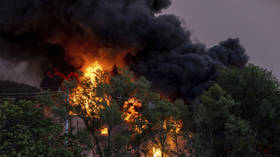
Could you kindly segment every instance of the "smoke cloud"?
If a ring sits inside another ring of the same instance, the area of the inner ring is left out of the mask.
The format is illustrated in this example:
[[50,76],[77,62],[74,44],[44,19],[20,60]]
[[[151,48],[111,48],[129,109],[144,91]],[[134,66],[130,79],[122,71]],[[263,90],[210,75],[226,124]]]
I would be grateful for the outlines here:
[[[17,62],[25,62],[31,65],[35,63],[40,63],[34,70],[39,67],[41,70],[37,78],[43,77],[47,69],[56,68],[64,72],[70,71],[82,65],[82,56],[85,54],[97,57],[101,55],[99,49],[114,49],[114,51],[110,51],[105,55],[109,60],[118,56],[126,56],[123,58],[137,76],[144,76],[152,82],[152,86],[154,90],[171,97],[192,98],[199,94],[212,83],[216,76],[218,66],[233,66],[242,67],[248,62],[248,57],[245,53],[245,49],[240,45],[238,39],[229,39],[209,49],[206,48],[204,44],[194,44],[191,40],[191,33],[183,28],[180,19],[174,15],[157,15],[164,9],[171,5],[171,0],[104,0],[100,1],[92,0],[28,0],[24,1],[20,0],[11,0],[7,1],[0,1],[0,46],[0,57],[5,60]],[[133,53],[126,52],[132,48]],[[3,72],[7,69],[1,69]]]
[[228,37],[239,37],[243,45],[246,45],[246,50],[250,57],[250,62],[273,71],[273,74],[280,79],[279,57],[278,48],[279,50],[280,22],[279,18],[280,12],[280,0],[212,0],[208,1],[202,0],[173,0],[173,4],[166,10],[164,10],[164,13],[170,13],[178,15],[185,19],[187,27],[192,30],[193,34],[209,46],[211,46]]
[[[42,77],[41,79],[39,72],[40,74],[41,69],[37,68],[37,69],[33,67],[38,67],[38,64],[34,63],[32,64],[25,62],[19,62],[15,63],[0,59],[0,72],[1,70],[0,76],[1,80],[7,80],[16,82],[20,83],[24,83],[28,84],[32,86],[36,86],[40,84]],[[29,70],[32,69],[32,71]]]

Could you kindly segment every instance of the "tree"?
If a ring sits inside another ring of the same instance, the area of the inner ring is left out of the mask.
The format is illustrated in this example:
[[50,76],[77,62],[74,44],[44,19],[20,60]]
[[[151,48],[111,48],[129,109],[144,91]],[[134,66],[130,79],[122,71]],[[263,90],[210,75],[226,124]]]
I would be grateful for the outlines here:
[[42,108],[34,102],[30,101],[22,100],[17,100],[10,99],[1,101],[0,110],[0,156],[3,157],[23,156],[34,157],[40,156],[45,157],[61,156],[68,157],[77,156],[81,153],[77,150],[76,152],[68,149],[65,145],[65,140],[64,136],[60,136],[62,128],[62,126],[54,121],[43,116]]
[[278,156],[280,153],[280,126],[278,125],[280,122],[280,107],[279,82],[276,77],[273,76],[271,71],[253,65],[249,65],[243,69],[232,68],[230,69],[223,69],[220,74],[217,82],[221,87],[231,95],[233,99],[241,104],[234,108],[233,113],[237,116],[241,118],[249,123],[251,128],[256,134],[256,148],[258,152],[270,154]]
[[[168,140],[174,137],[169,135],[176,130],[178,118],[181,110],[179,108],[182,103],[178,103],[174,104],[161,98],[159,94],[151,92],[151,88],[150,84],[146,79],[142,77],[135,79],[128,69],[117,69],[116,74],[112,75],[100,70],[94,72],[94,79],[90,78],[84,78],[74,87],[70,84],[70,103],[60,103],[66,105],[64,108],[68,109],[74,115],[82,119],[86,126],[86,130],[92,140],[89,146],[94,154],[101,156],[130,156],[132,153],[139,157],[141,153],[145,154],[151,152],[154,145],[158,146],[166,154],[171,152],[167,141]],[[105,136],[101,135],[100,130],[105,126],[108,130],[108,134]],[[69,82],[65,81],[64,87],[69,86]]]
[[199,97],[199,102],[197,107],[197,111],[193,112],[193,118],[195,125],[193,136],[193,148],[194,150],[193,155],[201,157],[206,157],[241,156],[245,156],[252,157],[257,156],[254,150],[254,135],[252,131],[248,122],[233,114],[233,110],[240,104],[234,101],[232,97],[223,90],[216,84],[207,91]]

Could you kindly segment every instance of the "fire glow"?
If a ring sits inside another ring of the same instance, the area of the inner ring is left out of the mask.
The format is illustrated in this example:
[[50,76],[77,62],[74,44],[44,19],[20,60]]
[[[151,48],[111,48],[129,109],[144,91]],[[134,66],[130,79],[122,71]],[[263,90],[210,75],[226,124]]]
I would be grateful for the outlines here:
[[[105,98],[97,97],[94,88],[96,88],[98,84],[97,80],[99,76],[98,77],[99,72],[105,71],[103,66],[100,62],[96,61],[82,68],[83,74],[78,80],[82,80],[76,88],[72,91],[70,98],[73,105],[80,105],[82,109],[89,117],[98,119],[100,118],[99,114],[102,109],[103,111],[104,107],[102,102],[106,102],[106,105],[110,106],[110,98],[105,96]],[[142,134],[147,127],[148,121],[142,115],[142,109],[143,105],[141,101],[134,97],[129,97],[124,103],[122,107],[122,118],[125,123],[129,126],[129,128],[134,130],[138,134]],[[169,130],[169,133],[173,133],[178,134],[182,127],[182,122],[174,119],[175,118],[171,117],[165,120],[164,119],[163,129]],[[163,153],[160,148],[154,146],[150,146],[150,151],[154,157],[161,157]],[[100,136],[109,136],[109,130],[107,126],[103,126],[100,130]],[[143,124],[139,125],[135,125],[136,120],[143,122]],[[83,83],[87,83],[87,88],[81,88]],[[172,144],[171,140],[168,142]],[[87,82],[82,82],[85,80]]]
[[105,127],[101,129],[101,135],[104,136],[108,136],[108,129],[109,128]]
[[164,123],[163,128],[166,129],[167,129],[167,126],[171,126],[170,132],[174,132],[174,130],[177,135],[180,131],[183,125],[182,126],[182,122],[181,120],[177,121],[173,119],[175,118],[171,117],[169,120],[165,120]]
[[160,149],[159,148],[153,147],[153,157],[162,157],[162,153]]
[[95,118],[100,118],[99,115],[100,110],[101,110],[105,107],[101,105],[98,105],[98,102],[106,101],[108,106],[109,104],[110,103],[106,100],[101,99],[103,98],[96,97],[96,93],[91,89],[94,89],[96,87],[97,83],[96,84],[97,73],[98,71],[102,71],[104,69],[103,68],[99,62],[95,61],[95,62],[86,67],[84,71],[84,76],[83,74],[82,78],[88,81],[87,84],[90,87],[86,88],[82,88],[79,84],[78,87],[75,89],[74,89],[71,95],[72,104],[73,106],[78,105],[80,105],[85,112],[86,112],[88,116]]
[[134,120],[136,118],[140,117],[141,115],[140,111],[139,111],[142,106],[141,102],[135,98],[131,98],[125,102],[123,108],[127,110],[128,111],[124,112],[124,119],[126,122],[130,122]]

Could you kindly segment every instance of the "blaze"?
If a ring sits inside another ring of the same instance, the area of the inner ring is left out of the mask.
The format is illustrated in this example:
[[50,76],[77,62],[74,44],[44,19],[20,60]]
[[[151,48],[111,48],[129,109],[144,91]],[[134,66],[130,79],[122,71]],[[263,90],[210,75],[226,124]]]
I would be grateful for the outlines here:
[[162,155],[162,153],[160,149],[155,147],[153,147],[153,157],[161,157]]
[[125,102],[123,106],[123,118],[125,122],[130,123],[134,123],[136,120],[137,118],[140,122],[141,121],[145,123],[140,125],[133,125],[135,131],[139,134],[141,134],[144,128],[145,129],[147,127],[146,124],[148,121],[142,118],[142,115],[140,111],[142,107],[142,103],[137,99],[133,97],[131,98],[130,98],[126,101]]
[[[70,95],[70,99],[71,105],[76,106],[80,106],[83,113],[89,117],[99,119],[100,117],[100,111],[105,108],[104,104],[110,106],[110,97],[105,95],[103,97],[98,97],[95,91],[98,83],[97,81],[99,76],[99,72],[104,70],[103,63],[101,65],[99,61],[95,61],[88,64],[82,68],[83,75],[79,79],[84,81],[79,82],[78,87],[74,89]],[[130,97],[127,101],[124,102],[122,110],[122,118],[128,125],[132,129],[138,134],[142,134],[147,127],[149,122],[142,115],[141,110],[143,106],[141,101],[134,97]],[[163,129],[169,130],[169,133],[173,133],[178,134],[182,127],[182,122],[172,117],[165,119],[163,125]],[[153,147],[149,147],[149,152],[152,153],[153,157],[161,157],[163,154],[160,148],[155,146],[151,146]],[[100,130],[100,136],[109,136],[109,131],[108,127],[103,126]],[[172,140],[168,140],[171,145],[174,145]],[[141,122],[140,124],[134,124],[137,120]],[[73,115],[78,113],[69,112]],[[83,85],[86,85],[86,88],[83,88]],[[169,134],[168,137],[172,135]]]
[[86,67],[84,72],[84,76],[85,78],[89,78],[90,80],[93,84],[94,85],[96,86],[95,78],[97,77],[96,73],[99,71],[102,71],[103,69],[103,68],[99,62],[97,61],[95,61],[95,62]]
[[94,89],[97,85],[96,79],[97,77],[97,72],[103,70],[103,68],[99,62],[95,61],[94,63],[90,64],[83,69],[81,70],[84,72],[82,78],[83,79],[87,81],[85,82],[88,87],[83,89],[81,85],[80,85],[75,89],[73,91],[70,97],[72,105],[75,106],[80,105],[83,111],[86,112],[87,116],[95,118],[100,118],[99,115],[100,110],[101,110],[105,107],[97,103],[101,102],[100,103],[104,101],[108,103],[106,104],[109,105],[109,101],[99,97],[97,97],[95,91],[94,93]]
[[140,111],[139,110],[141,109],[142,105],[140,101],[135,98],[130,98],[129,100],[125,101],[124,106],[123,105],[124,110],[125,110],[123,114],[124,116],[124,120],[127,122],[131,122],[135,120],[135,118],[139,118],[141,115]]

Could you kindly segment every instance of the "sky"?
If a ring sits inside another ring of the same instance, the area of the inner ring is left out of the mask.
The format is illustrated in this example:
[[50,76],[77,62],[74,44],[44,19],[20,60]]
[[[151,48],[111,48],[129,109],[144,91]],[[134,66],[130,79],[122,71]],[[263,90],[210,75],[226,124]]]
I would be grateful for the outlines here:
[[193,38],[196,39],[210,47],[230,37],[233,38],[239,38],[243,46],[245,47],[250,58],[249,62],[271,70],[276,77],[280,78],[280,63],[279,65],[280,55],[279,49],[280,43],[280,0],[173,0],[170,8],[164,11],[164,13],[170,13],[175,14],[184,20],[185,27],[193,33]]

